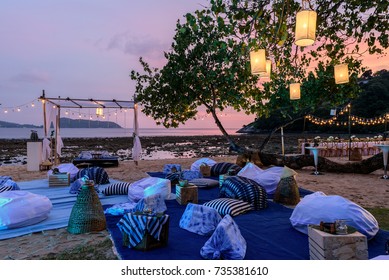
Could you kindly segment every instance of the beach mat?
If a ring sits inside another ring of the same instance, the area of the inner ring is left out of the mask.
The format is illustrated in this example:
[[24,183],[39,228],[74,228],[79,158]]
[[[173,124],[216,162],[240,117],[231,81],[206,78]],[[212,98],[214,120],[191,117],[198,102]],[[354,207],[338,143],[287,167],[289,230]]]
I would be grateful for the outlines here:
[[[261,210],[253,211],[234,217],[234,219],[247,243],[247,251],[245,257],[246,260],[309,260],[309,251],[308,236],[294,229],[289,220],[293,210],[282,205],[269,201],[268,208]],[[170,217],[169,234],[168,246],[146,251],[140,251],[123,246],[122,234],[116,224],[120,220],[121,216],[114,216],[106,214],[107,225],[119,258],[125,260],[197,260],[201,259],[200,251],[209,237],[195,234],[180,228],[179,221],[187,206],[180,205],[174,200],[166,201],[168,210],[167,213]],[[369,258],[385,254],[385,243],[389,236],[389,231],[380,230],[376,236],[368,242]],[[198,192],[202,195],[203,202],[205,197],[214,194],[213,190],[202,189]]]
[[[70,186],[60,187],[49,187],[49,183],[48,179],[40,179],[38,180],[17,182],[17,183],[21,190],[27,191],[48,197],[52,203],[53,207],[47,219],[37,224],[19,228],[0,230],[0,240],[11,238],[43,231],[67,227],[71,211],[77,198],[77,195],[69,193]],[[102,204],[115,204],[125,202],[128,200],[127,196],[105,196],[100,193],[99,196]],[[108,184],[104,185],[100,185],[100,190],[104,189]],[[120,182],[116,180],[110,179],[110,183]]]

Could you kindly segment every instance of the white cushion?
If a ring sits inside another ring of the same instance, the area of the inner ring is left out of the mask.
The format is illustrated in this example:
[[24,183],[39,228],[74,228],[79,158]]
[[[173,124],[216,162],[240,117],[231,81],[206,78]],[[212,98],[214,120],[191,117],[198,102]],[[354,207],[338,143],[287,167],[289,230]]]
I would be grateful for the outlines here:
[[311,224],[314,225],[319,225],[321,221],[326,222],[335,222],[335,220],[343,219],[346,220],[346,224],[355,228],[361,233],[367,236],[368,240],[372,238],[378,233],[379,227],[378,222],[372,214],[360,206],[343,197],[336,195],[328,195],[328,196],[321,192],[317,192],[305,196],[296,206],[290,218],[290,222],[295,229],[306,234],[308,230],[307,226]]
[[197,160],[193,163],[192,164],[190,170],[192,171],[196,171],[200,172],[200,166],[203,164],[205,164],[209,166],[212,166],[216,164],[216,161],[213,160],[208,158],[202,158]]
[[172,199],[171,188],[171,184],[170,180],[156,177],[147,177],[132,183],[131,184],[128,190],[128,196],[129,200],[133,202],[137,202],[141,199],[147,196],[154,195],[152,194],[160,193],[164,199]]
[[265,189],[267,194],[274,194],[278,184],[281,178],[281,176],[284,170],[284,167],[279,167],[275,166],[267,169],[262,169],[250,162],[244,166],[240,172],[236,175],[248,178],[256,182]]
[[6,229],[17,228],[35,224],[45,220],[48,216],[52,208],[52,204],[50,200],[45,196],[40,195],[25,191],[18,190],[20,191],[9,191],[0,193],[0,229]]

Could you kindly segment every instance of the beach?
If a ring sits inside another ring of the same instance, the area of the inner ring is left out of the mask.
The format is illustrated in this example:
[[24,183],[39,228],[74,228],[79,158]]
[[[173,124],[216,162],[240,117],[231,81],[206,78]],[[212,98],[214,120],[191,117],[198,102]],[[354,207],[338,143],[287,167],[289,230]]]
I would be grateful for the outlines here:
[[[65,228],[61,228],[0,241],[0,259],[22,259],[26,260],[37,259],[54,258],[59,254],[81,248],[96,248],[104,244],[98,257],[95,251],[83,258],[93,259],[97,258],[108,259],[113,259],[117,258],[111,245],[108,231],[96,233],[73,235],[68,233]],[[380,179],[383,173],[382,169],[369,174],[350,174],[328,173],[316,176],[312,174],[313,166],[297,171],[296,181],[300,187],[312,191],[320,191],[328,195],[340,195],[364,207],[369,208],[377,207],[382,208],[389,208],[389,181]],[[236,162],[237,156],[227,149],[225,143],[213,142],[210,143],[223,145],[223,149],[219,152],[200,152],[200,156],[192,157],[160,159],[142,159],[137,165],[131,160],[121,160],[118,167],[105,168],[110,178],[127,182],[133,182],[148,176],[145,172],[154,171],[162,171],[165,164],[173,163],[179,164],[185,169],[189,169],[192,163],[200,157],[208,157],[213,159],[217,162]],[[17,165],[0,165],[0,176],[10,176],[17,182],[43,178],[47,178],[47,171],[41,171],[27,172],[26,165],[21,164]],[[181,137],[182,143],[176,137],[172,143],[166,136],[160,144],[156,139],[150,139],[149,145],[153,147],[163,146],[182,147],[186,144],[178,145],[190,140]],[[210,146],[209,137],[191,137],[191,144],[196,138],[199,142],[206,142]],[[294,148],[296,153],[297,143],[288,145]],[[78,142],[80,149],[87,149]],[[70,258],[78,258],[76,253]],[[278,145],[278,142],[271,145]]]

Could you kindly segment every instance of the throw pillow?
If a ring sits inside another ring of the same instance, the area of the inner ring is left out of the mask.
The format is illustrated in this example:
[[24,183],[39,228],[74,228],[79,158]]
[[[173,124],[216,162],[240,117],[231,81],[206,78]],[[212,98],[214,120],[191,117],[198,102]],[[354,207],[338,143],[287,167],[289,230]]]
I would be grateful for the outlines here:
[[218,211],[218,213],[222,216],[228,215],[232,216],[236,216],[247,212],[254,209],[253,208],[248,202],[247,202],[236,199],[226,198],[218,198],[205,203],[202,205],[207,206],[213,208]]
[[218,176],[223,174],[232,173],[229,175],[236,175],[241,169],[241,167],[236,164],[227,162],[220,162],[222,163],[217,163],[211,167],[211,176]]
[[256,182],[248,178],[243,177],[239,176],[229,176],[223,183],[220,189],[219,197],[224,198],[222,197],[238,199],[245,201],[249,203],[253,206],[255,210],[259,210],[267,207],[267,194],[265,189]]
[[118,183],[113,183],[107,186],[102,192],[103,194],[107,196],[114,195],[126,195],[128,194],[128,190],[131,184],[132,183],[124,182],[120,182]]

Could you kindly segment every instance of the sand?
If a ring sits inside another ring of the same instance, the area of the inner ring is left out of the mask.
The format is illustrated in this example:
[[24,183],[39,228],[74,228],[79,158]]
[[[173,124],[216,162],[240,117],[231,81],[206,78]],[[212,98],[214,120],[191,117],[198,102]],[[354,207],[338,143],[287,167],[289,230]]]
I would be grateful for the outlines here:
[[[307,168],[302,170],[297,170],[298,174],[296,179],[300,187],[313,191],[321,191],[328,195],[340,195],[364,207],[378,207],[389,208],[389,180],[381,180],[382,170],[378,170],[370,174],[365,175],[357,174],[347,174],[327,173],[317,176],[311,175],[313,168]],[[68,251],[80,245],[94,246],[102,242],[110,239],[108,231],[103,231],[98,233],[74,235],[67,233],[66,228],[56,230],[52,230],[0,241],[0,259],[22,259],[26,260],[41,259],[47,256],[54,255],[64,251]],[[178,163],[184,168],[190,168],[191,164],[198,158],[176,158],[178,159],[156,160],[141,160],[137,166],[133,161],[121,161],[118,167],[110,168],[105,168],[110,178],[131,182],[147,177],[146,171],[162,171],[164,164],[171,163]],[[47,177],[47,172],[27,172],[25,164],[21,166],[0,166],[0,175],[5,175],[12,176],[13,180],[18,181],[23,181]],[[235,162],[237,156],[215,157],[216,162]],[[113,249],[111,247],[104,253],[107,259],[116,259]]]

